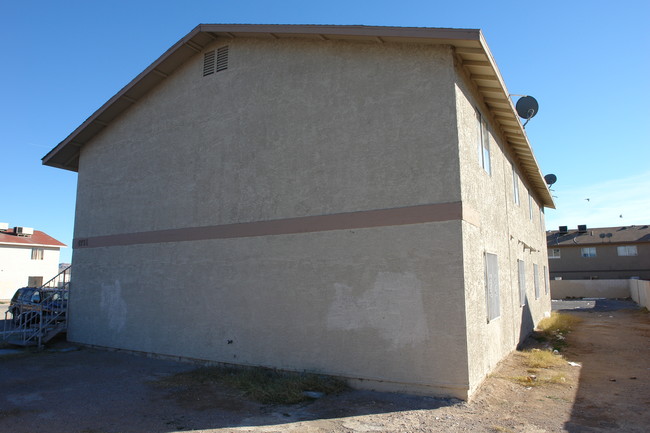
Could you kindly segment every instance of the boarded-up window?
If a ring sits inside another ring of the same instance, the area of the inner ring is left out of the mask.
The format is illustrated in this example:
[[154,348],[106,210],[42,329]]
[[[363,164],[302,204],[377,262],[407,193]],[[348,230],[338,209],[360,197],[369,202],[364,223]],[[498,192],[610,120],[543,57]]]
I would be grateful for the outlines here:
[[526,295],[525,272],[525,262],[521,260],[518,260],[518,276],[519,288],[520,302],[520,306],[526,305]]
[[548,296],[549,290],[549,284],[547,272],[547,268],[545,265],[543,268],[543,276],[544,280],[545,294],[547,294]]
[[538,265],[533,263],[534,279],[535,299],[539,299],[540,295],[539,280],[538,269]]
[[498,267],[498,258],[496,254],[485,253],[485,267],[486,289],[487,314],[488,322],[500,316],[500,299],[499,290]]

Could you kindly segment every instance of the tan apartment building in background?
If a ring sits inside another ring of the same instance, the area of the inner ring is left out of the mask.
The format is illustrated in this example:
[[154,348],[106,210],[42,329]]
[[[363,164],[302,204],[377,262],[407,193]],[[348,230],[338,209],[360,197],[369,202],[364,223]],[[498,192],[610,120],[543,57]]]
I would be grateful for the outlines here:
[[574,280],[587,279],[637,279],[650,280],[650,227],[646,225],[640,225],[592,228],[585,225],[580,225],[573,229],[563,226],[556,230],[547,232],[547,240],[550,275],[552,279]]

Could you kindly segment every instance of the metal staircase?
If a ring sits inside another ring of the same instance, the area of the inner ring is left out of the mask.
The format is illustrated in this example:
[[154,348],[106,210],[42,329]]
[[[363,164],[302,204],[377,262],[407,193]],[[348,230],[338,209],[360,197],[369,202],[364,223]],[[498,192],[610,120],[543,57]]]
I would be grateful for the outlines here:
[[58,334],[67,331],[68,307],[68,297],[70,285],[70,266],[62,271],[53,278],[37,289],[44,295],[39,301],[15,307],[13,313],[11,307],[5,312],[4,329],[2,333],[2,340],[11,344],[23,346],[36,346],[40,348]]

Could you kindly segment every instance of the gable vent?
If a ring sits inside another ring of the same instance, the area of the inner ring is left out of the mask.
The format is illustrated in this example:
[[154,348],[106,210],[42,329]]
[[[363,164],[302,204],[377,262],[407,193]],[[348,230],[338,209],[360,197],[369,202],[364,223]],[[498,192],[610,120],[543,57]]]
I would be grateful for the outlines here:
[[225,47],[221,47],[217,50],[216,69],[217,72],[225,70],[228,68],[228,46],[223,46]]
[[205,53],[204,57],[203,70],[203,76],[212,75],[215,71],[215,51],[212,51]]

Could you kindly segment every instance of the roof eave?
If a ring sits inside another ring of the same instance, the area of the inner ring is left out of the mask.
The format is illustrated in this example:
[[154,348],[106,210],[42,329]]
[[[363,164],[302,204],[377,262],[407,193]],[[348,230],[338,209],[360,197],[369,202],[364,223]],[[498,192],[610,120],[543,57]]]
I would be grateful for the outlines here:
[[481,32],[480,35],[480,49],[456,48],[456,53],[461,65],[466,71],[478,94],[490,111],[495,122],[495,127],[499,129],[511,150],[519,167],[523,169],[532,188],[544,207],[555,209],[555,204],[553,198],[540,170],[539,165],[535,157],[529,140],[510,97],[509,92],[491,52]]

